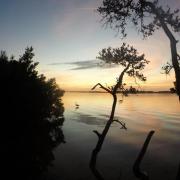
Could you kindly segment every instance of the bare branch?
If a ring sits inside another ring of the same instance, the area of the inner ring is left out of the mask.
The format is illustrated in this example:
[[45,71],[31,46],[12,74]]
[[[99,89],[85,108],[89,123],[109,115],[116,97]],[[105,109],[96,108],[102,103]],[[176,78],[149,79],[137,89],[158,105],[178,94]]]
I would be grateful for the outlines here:
[[93,130],[93,131],[98,137],[99,138],[100,138],[101,134],[96,130]]
[[102,85],[103,84],[98,83],[90,90],[94,90],[97,86],[100,86],[101,89],[103,89],[109,93],[112,94],[112,92],[107,88]]
[[136,177],[142,180],[148,180],[149,178],[148,179],[148,174],[146,172],[142,172],[140,168],[141,163],[143,159],[147,149],[150,141],[155,131],[151,130],[153,131],[150,131],[146,139],[140,152],[133,166],[133,170]]
[[113,121],[118,123],[122,126],[121,129],[127,130],[126,124],[124,122],[117,120],[113,120]]

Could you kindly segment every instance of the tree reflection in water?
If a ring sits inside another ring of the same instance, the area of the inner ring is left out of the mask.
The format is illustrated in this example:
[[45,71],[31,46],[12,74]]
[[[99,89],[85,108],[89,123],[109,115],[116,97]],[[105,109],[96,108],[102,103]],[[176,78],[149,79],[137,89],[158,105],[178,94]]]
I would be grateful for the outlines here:
[[17,61],[14,57],[8,58],[5,52],[1,52],[0,59],[0,69],[1,83],[0,94],[1,106],[0,110],[1,116],[1,162],[3,167],[2,172],[3,179],[8,179],[13,176],[16,179],[44,179],[42,175],[52,163],[54,159],[53,151],[60,143],[64,142],[64,136],[61,128],[64,120],[63,116],[64,108],[61,99],[64,93],[57,85],[55,79],[46,80],[45,75],[39,75],[36,69],[37,64],[32,61],[34,56],[32,48],[27,48],[24,54]]

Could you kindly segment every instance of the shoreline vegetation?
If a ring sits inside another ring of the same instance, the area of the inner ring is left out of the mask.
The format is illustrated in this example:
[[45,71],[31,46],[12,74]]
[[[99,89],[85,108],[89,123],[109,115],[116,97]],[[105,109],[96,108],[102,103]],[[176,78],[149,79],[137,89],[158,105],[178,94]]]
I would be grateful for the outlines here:
[[17,59],[14,57],[8,57],[5,51],[0,51],[0,74],[2,86],[0,90],[1,108],[0,107],[1,121],[1,131],[2,137],[1,142],[2,150],[1,148],[2,176],[6,179],[11,179],[12,175],[17,179],[32,180],[44,179],[43,176],[51,165],[55,158],[54,151],[61,143],[65,143],[65,139],[62,128],[65,119],[64,116],[64,107],[61,99],[65,93],[57,84],[55,78],[47,79],[45,75],[38,72],[37,67],[38,63],[33,60],[35,55],[32,47],[27,47],[23,55],[22,55]]

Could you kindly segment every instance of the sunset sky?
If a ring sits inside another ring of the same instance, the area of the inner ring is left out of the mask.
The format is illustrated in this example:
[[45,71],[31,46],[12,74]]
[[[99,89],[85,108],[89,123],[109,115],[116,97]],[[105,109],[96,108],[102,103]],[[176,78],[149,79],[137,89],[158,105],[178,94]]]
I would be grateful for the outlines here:
[[[101,18],[95,10],[102,1],[100,0],[0,0],[0,20],[1,24],[0,33],[0,50],[6,50],[9,55],[13,54],[17,57],[22,54],[27,46],[34,46],[35,56],[34,60],[40,63],[38,67],[39,71],[49,77],[55,77],[60,87],[66,90],[76,91],[77,90],[90,90],[94,84],[100,82],[105,85],[111,85],[115,83],[116,78],[121,71],[121,67],[102,67],[98,65],[99,63],[96,58],[100,50],[109,46],[116,47],[120,46],[124,42],[134,46],[140,53],[144,53],[146,58],[150,61],[143,73],[147,76],[147,82],[141,84],[142,90],[169,90],[169,88],[173,86],[174,76],[173,70],[169,76],[162,74],[161,68],[166,62],[170,60],[170,51],[169,42],[163,31],[159,30],[152,36],[145,40],[143,40],[141,35],[139,35],[133,26],[129,25],[127,38],[123,40],[117,34],[117,33],[109,28],[104,28],[100,22]],[[173,8],[180,8],[180,0],[171,0],[169,5]],[[134,85],[134,80],[126,77],[125,80],[128,86]],[[180,34],[175,34],[176,39],[180,41]],[[164,5],[168,3],[168,0],[160,0]],[[178,43],[178,51],[180,51],[180,43]]]

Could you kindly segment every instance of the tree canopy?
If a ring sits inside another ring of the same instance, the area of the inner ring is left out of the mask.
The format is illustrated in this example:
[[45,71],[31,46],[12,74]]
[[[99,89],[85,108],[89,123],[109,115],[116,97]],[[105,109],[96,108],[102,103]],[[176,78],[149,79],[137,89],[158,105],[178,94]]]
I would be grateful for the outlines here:
[[0,111],[1,117],[1,127],[2,139],[1,144],[3,148],[3,161],[5,165],[3,165],[10,173],[14,173],[14,176],[18,178],[29,179],[36,179],[39,174],[47,169],[53,159],[54,159],[52,150],[59,144],[64,141],[64,136],[61,129],[64,119],[63,115],[64,109],[61,98],[65,92],[58,87],[55,79],[47,79],[43,74],[39,74],[36,68],[38,63],[33,61],[34,54],[32,46],[31,48],[26,48],[25,53],[16,60],[13,56],[9,58],[4,51],[0,53],[0,68],[1,86],[0,91],[1,107]]
[[126,37],[126,27],[129,22],[132,22],[136,27],[139,32],[141,32],[144,37],[146,37],[153,34],[153,32],[157,29],[161,28],[163,25],[161,21],[163,20],[163,23],[167,24],[171,27],[174,32],[179,32],[180,30],[180,17],[178,16],[179,12],[179,9],[173,10],[172,11],[170,7],[164,8],[159,4],[159,0],[149,0],[151,1],[143,0],[125,0],[127,1],[121,0],[103,0],[103,2],[102,6],[98,8],[98,11],[102,16],[106,23],[113,27],[117,29],[118,28],[124,37],[125,35]]
[[117,88],[121,88],[123,85],[123,78],[124,74],[128,74],[127,75],[136,79],[137,78],[142,81],[146,81],[146,77],[144,75],[141,71],[145,68],[145,65],[149,63],[149,61],[145,59],[145,55],[143,54],[139,54],[136,49],[132,46],[128,45],[125,43],[124,42],[120,48],[110,48],[112,47],[102,49],[99,53],[99,54],[98,58],[102,60],[107,63],[112,63],[120,65],[125,68],[117,79],[117,83],[114,88],[115,88],[114,92],[117,91]]
[[172,62],[162,68],[168,71],[165,72],[169,72],[173,67],[175,72],[176,84],[176,91],[180,99],[180,59],[178,54],[176,44],[179,42],[175,38],[173,33],[180,32],[180,22],[179,9],[173,10],[169,7],[160,5],[159,0],[125,0],[127,1],[121,0],[103,0],[102,5],[97,9],[100,14],[106,25],[110,25],[111,28],[116,29],[121,33],[123,37],[127,37],[127,33],[126,28],[130,21],[143,36],[145,38],[152,35],[157,29],[162,28],[168,38],[170,42]]

